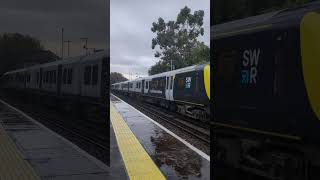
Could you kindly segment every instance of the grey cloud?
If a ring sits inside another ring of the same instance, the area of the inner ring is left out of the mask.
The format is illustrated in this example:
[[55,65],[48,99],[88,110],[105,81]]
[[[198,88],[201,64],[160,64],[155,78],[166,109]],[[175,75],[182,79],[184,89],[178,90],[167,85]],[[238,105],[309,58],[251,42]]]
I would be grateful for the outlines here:
[[[28,34],[37,38],[43,43],[45,47],[60,55],[61,43],[61,33],[59,32],[59,28],[64,27],[65,31],[65,40],[71,40],[71,55],[73,56],[81,54],[84,52],[82,48],[83,44],[80,39],[80,37],[89,37],[89,46],[104,49],[108,47],[109,35],[109,3],[105,0],[57,0],[53,1],[33,0],[24,1],[12,0],[5,0],[1,2],[0,15],[0,21],[1,25],[0,32],[15,32],[24,34]],[[67,50],[65,43],[65,53]]]
[[204,20],[205,36],[198,39],[209,45],[210,37],[210,0],[196,1],[198,0],[163,0],[159,1],[151,0],[138,0],[134,1],[126,0],[111,0],[111,7],[110,34],[111,38],[110,41],[111,45],[110,49],[111,53],[111,71],[115,71],[128,74],[129,70],[133,74],[140,73],[138,74],[146,75],[149,67],[159,60],[154,57],[154,50],[151,49],[151,40],[154,36],[150,29],[151,29],[152,22],[157,21],[158,17],[163,17],[166,21],[171,20],[175,20],[178,12],[186,5],[193,11],[198,10],[205,10],[205,15]]

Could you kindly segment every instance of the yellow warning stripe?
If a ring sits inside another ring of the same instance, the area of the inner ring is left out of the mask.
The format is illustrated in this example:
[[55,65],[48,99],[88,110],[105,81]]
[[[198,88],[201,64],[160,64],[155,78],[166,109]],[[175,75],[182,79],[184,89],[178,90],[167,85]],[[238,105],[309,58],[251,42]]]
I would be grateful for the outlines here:
[[26,160],[24,160],[22,155],[16,147],[14,143],[0,124],[0,179],[3,180],[40,180],[31,166]]
[[153,180],[161,180],[166,178],[164,176],[159,169],[152,160],[148,154],[133,133],[121,116],[117,111],[112,102],[110,102],[110,116],[111,121],[115,134],[119,149],[127,171],[128,175],[131,180],[137,179],[138,180],[152,179]]

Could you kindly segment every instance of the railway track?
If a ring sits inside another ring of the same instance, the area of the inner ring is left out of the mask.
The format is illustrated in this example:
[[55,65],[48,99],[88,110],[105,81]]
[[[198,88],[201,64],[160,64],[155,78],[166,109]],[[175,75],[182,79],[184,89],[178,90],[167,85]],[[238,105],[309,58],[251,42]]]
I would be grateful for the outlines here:
[[121,96],[120,94],[121,99],[123,100],[137,109],[145,113],[149,116],[161,121],[163,121],[185,132],[194,137],[195,137],[208,145],[210,144],[210,128],[208,123],[206,123],[199,121],[195,122],[195,120],[191,120],[190,118],[179,115],[176,113],[169,112],[169,111],[162,108],[157,107],[148,103],[146,103],[138,102],[137,100],[133,100],[127,97]]
[[47,127],[72,142],[78,146],[82,149],[106,164],[109,165],[109,154],[106,152],[109,152],[109,137],[107,133],[107,130],[109,127],[107,123],[98,123],[90,122],[90,124],[84,120],[77,120],[69,118],[68,115],[59,113],[44,107],[39,107],[35,105],[26,104],[14,99],[7,99],[6,97],[6,101],[25,112],[27,114]]

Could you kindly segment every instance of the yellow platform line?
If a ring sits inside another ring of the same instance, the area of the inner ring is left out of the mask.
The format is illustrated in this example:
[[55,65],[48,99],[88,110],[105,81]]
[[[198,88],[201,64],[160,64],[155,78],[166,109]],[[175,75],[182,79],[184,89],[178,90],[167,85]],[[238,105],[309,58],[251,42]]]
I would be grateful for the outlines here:
[[129,177],[132,180],[136,179],[139,180],[144,180],[148,179],[153,180],[161,180],[166,178],[164,176],[140,143],[126,123],[116,109],[110,101],[110,117],[115,134],[118,146],[123,160]]
[[22,155],[18,149],[16,147],[14,143],[3,128],[1,124],[0,125],[0,180],[40,180],[40,179],[37,175],[34,170],[29,163],[25,160],[24,160]]

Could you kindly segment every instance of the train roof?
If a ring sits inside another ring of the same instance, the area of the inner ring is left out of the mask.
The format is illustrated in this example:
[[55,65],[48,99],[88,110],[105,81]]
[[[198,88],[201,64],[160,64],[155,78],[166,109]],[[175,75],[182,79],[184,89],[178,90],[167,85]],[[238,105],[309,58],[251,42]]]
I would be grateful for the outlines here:
[[207,64],[199,64],[186,67],[178,69],[171,71],[169,71],[153,75],[145,77],[138,78],[134,80],[125,81],[112,84],[113,85],[126,83],[131,82],[142,81],[140,80],[149,79],[147,80],[154,78],[164,76],[168,74],[175,73],[181,73],[190,71],[195,70],[201,69],[202,68],[206,65],[210,63],[205,63]]
[[290,26],[299,25],[302,18],[306,12],[314,11],[319,12],[320,10],[320,2],[313,2],[294,8],[281,10],[250,17],[238,20],[236,20],[216,25],[212,26],[211,31],[211,37],[214,39],[218,39],[223,37],[227,37],[240,34],[244,34],[246,33],[260,31],[273,28],[290,27]]
[[41,67],[46,67],[58,65],[63,64],[71,64],[79,62],[89,61],[96,60],[100,57],[106,56],[109,54],[108,51],[100,51],[102,52],[97,52],[93,54],[87,56],[83,55],[79,56],[64,58],[64,59],[51,62],[47,63],[39,64],[28,67],[6,72],[6,73],[3,74],[5,75],[20,72]]

